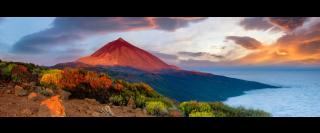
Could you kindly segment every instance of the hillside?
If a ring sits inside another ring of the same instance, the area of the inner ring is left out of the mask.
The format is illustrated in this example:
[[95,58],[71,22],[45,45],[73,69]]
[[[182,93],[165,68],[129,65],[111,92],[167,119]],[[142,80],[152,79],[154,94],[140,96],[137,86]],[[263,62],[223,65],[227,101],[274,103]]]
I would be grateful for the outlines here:
[[274,86],[261,83],[243,80],[217,75],[195,71],[190,71],[184,70],[175,66],[169,65],[155,56],[142,49],[139,48],[120,38],[116,40],[108,43],[89,56],[83,57],[73,62],[58,64],[52,67],[62,69],[66,67],[80,68],[93,71],[106,73],[115,78],[132,82],[145,82],[162,94],[179,101],[195,100],[204,101],[223,101],[230,97],[238,96],[249,90],[268,88],[278,88]]

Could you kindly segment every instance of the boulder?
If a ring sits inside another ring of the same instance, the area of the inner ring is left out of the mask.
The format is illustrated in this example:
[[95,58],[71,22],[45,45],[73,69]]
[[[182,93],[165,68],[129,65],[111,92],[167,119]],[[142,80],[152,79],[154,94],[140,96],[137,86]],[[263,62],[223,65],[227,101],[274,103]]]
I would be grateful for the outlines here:
[[39,94],[38,94],[34,92],[30,93],[28,96],[28,100],[33,101],[35,101],[39,99]]
[[14,89],[15,91],[14,92],[16,96],[26,96],[28,93],[28,91],[23,89],[21,86],[16,85]]
[[44,117],[48,116],[51,117],[65,117],[66,115],[64,105],[63,106],[62,100],[61,100],[59,95],[55,95],[57,96],[53,96],[47,99],[42,101],[40,105],[41,105],[39,109],[38,116]]
[[68,100],[71,94],[70,92],[65,91],[61,89],[58,89],[58,94],[60,95],[62,100]]
[[37,86],[35,90],[36,92],[45,96],[53,96],[54,94],[53,90],[49,88],[45,88],[39,87]]
[[44,93],[45,96],[53,96],[54,94],[53,90],[49,88],[45,88]]

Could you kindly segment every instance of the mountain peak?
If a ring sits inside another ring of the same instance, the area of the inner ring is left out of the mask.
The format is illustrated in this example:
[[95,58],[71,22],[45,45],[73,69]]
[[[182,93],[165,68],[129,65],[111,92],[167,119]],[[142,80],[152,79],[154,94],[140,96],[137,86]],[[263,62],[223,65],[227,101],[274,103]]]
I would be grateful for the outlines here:
[[126,41],[120,37],[118,39],[108,43],[91,55],[86,57],[82,57],[76,61],[79,62],[90,65],[114,66],[121,66],[130,67],[142,70],[149,71],[156,71],[166,69],[178,69],[178,67],[169,65],[164,62],[155,56],[142,49],[139,48]]

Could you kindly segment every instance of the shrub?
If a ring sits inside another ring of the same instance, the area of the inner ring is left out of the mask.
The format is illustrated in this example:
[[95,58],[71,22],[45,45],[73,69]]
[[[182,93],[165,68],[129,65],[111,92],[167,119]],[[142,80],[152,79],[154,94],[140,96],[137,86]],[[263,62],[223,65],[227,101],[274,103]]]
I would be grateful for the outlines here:
[[242,107],[237,107],[236,109],[235,107],[232,113],[232,116],[235,117],[269,117],[272,116],[268,113],[261,110],[250,109],[246,109]]
[[4,79],[7,80],[11,79],[11,75],[12,69],[17,65],[15,64],[11,64],[11,63],[7,65],[2,67],[1,72],[2,75],[0,76]]
[[114,95],[110,97],[109,96],[109,101],[113,104],[119,106],[123,106],[127,104],[127,101],[120,95]]
[[49,86],[52,85],[56,87],[60,86],[60,82],[62,78],[62,71],[60,70],[54,70],[56,69],[53,70],[45,71],[43,75],[40,80],[40,84],[45,86]]
[[198,112],[194,111],[190,113],[189,116],[190,117],[214,117],[214,114],[211,112]]
[[174,105],[172,100],[165,97],[148,97],[147,96],[146,101],[159,101],[163,103],[168,107],[169,107],[169,108],[174,106]]
[[17,82],[28,81],[28,77],[32,76],[31,75],[31,73],[29,73],[28,68],[22,65],[17,65],[13,66],[13,67],[11,71],[11,77],[12,81]]
[[146,104],[146,97],[142,95],[139,95],[135,97],[135,101],[136,107],[140,108],[144,108]]
[[60,84],[61,88],[64,88],[68,90],[73,91],[78,85],[84,81],[84,74],[80,73],[79,69],[77,69],[65,68],[62,73],[62,76]]
[[182,102],[179,107],[185,114],[186,115],[188,116],[190,113],[194,111],[195,112],[212,112],[212,109],[208,103],[200,102],[192,101],[188,101],[190,102]]
[[272,116],[268,113],[260,110],[249,109],[246,109],[242,107],[236,107],[238,108],[231,107],[220,102],[212,102],[214,103],[210,103],[211,108],[212,108],[215,115],[215,116],[222,117],[226,117],[224,116],[231,117],[269,117]]
[[89,84],[92,89],[98,89],[109,88],[112,84],[112,80],[108,77],[104,75],[98,75],[97,73],[93,72],[87,72],[85,76],[85,80],[84,82],[88,84]]
[[149,114],[159,116],[164,116],[168,114],[168,111],[166,106],[163,102],[159,101],[150,101],[152,102],[147,102],[146,105],[146,109]]

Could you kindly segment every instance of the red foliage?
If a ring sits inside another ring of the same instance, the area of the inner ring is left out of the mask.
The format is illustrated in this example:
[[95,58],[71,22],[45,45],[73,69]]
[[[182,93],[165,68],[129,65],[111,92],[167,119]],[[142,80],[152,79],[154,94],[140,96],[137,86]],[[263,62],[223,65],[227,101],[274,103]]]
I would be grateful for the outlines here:
[[62,73],[62,78],[60,84],[62,88],[70,89],[72,90],[76,88],[79,84],[84,82],[85,80],[84,74],[80,73],[79,69],[74,69],[66,68]]
[[108,88],[112,85],[112,81],[109,77],[102,75],[103,76],[99,76],[97,73],[93,72],[88,72],[85,77],[85,82],[89,84],[92,89],[97,89]]
[[17,65],[13,67],[11,74],[12,78],[14,78],[14,80],[21,81],[26,81],[28,80],[27,77],[30,76],[30,71],[29,73],[28,68],[22,65]]
[[25,74],[29,73],[28,69],[26,69],[28,68],[22,65],[15,65],[17,66],[13,67],[12,71],[12,75],[16,75]]

